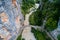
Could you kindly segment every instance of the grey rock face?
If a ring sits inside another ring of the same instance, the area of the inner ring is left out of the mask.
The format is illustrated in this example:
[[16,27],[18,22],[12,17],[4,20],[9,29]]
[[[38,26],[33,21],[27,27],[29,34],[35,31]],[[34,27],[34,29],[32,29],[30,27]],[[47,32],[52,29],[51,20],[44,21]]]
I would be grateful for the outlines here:
[[23,19],[23,15],[21,14],[20,5],[18,0],[0,0],[0,33],[1,35],[0,36],[4,38],[4,40],[14,40],[15,39],[17,35],[19,30],[18,30],[20,26],[19,22],[20,23],[19,19],[20,20],[21,19],[22,20]]

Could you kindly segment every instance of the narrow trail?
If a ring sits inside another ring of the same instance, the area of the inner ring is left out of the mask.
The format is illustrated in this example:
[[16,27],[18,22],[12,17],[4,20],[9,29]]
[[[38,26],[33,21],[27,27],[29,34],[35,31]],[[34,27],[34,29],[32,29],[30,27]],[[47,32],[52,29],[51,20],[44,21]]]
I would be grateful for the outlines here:
[[30,8],[29,12],[30,11],[29,13],[25,15],[24,26],[25,27],[22,33],[22,38],[24,38],[26,40],[36,40],[32,32],[31,31],[31,27],[29,23],[29,18],[31,14],[32,16],[32,13],[36,11],[36,10],[39,6],[39,4],[37,8],[36,6],[38,5],[35,5],[35,7]]
[[37,10],[34,10],[32,11],[28,14],[25,15],[24,25],[29,25],[29,20],[30,14],[31,16],[33,12]]
[[29,25],[29,18],[31,14],[32,16],[32,13],[36,11],[36,10],[39,6],[39,4],[35,4],[35,7],[30,8],[29,12],[30,11],[29,13],[25,15],[24,25]]

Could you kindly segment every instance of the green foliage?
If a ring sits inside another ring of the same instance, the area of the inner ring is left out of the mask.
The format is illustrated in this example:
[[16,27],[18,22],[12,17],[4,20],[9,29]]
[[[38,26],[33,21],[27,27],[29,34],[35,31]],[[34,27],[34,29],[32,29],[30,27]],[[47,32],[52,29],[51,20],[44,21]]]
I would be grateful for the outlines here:
[[58,40],[60,40],[60,34],[57,36]]
[[49,0],[42,0],[43,2],[47,2]]
[[43,3],[43,5],[42,13],[43,17],[49,16],[48,17],[54,16],[52,15],[56,14],[57,8],[56,9],[54,3],[51,3],[48,1],[47,3],[46,1],[44,5]]
[[17,40],[24,40],[26,39],[22,38],[22,35],[19,35],[17,38]]
[[55,0],[56,2],[55,3],[55,7],[58,8],[58,15],[60,18],[60,0]]
[[22,38],[20,34],[17,39],[17,40],[21,40]]
[[[47,18],[46,27],[47,30],[48,28],[50,31],[56,29],[57,27],[57,25],[59,17],[58,9],[59,8],[55,7],[55,3],[53,2],[51,2],[47,0],[42,0],[43,4],[42,5],[42,10],[40,10],[40,7],[38,8],[36,12],[35,12],[31,15],[29,20],[31,25],[36,25],[41,26],[42,25],[42,21],[46,18]],[[52,21],[52,25],[51,23]],[[52,20],[51,21],[51,19],[52,19]],[[48,23],[49,23],[49,24],[48,25]],[[54,24],[53,25],[53,23],[54,23]],[[55,27],[54,28],[54,26],[55,26]],[[51,29],[49,29],[49,28],[50,28]]]
[[55,0],[55,4],[57,8],[58,7],[59,9],[60,5],[60,0]]
[[57,25],[59,17],[58,9],[59,8],[55,7],[55,3],[53,2],[51,2],[47,1],[47,3],[46,1],[44,5],[43,3],[43,7],[42,12],[43,18],[47,18],[45,28],[49,31],[51,31],[57,28]]
[[[47,30],[51,31],[57,28],[57,23],[58,23],[59,17],[60,16],[60,11],[58,7],[56,7],[57,6],[56,4],[59,4],[59,3],[57,3],[58,1],[57,2],[51,2],[47,0],[42,0],[42,4],[41,5],[42,5],[42,9],[40,10],[40,8],[41,6],[37,10],[36,12],[34,12],[30,17],[29,21],[31,25],[38,25],[38,26],[41,26],[44,19],[47,18],[46,24],[45,27]],[[32,6],[31,5],[29,5],[29,3],[34,4],[34,3],[30,2],[31,0],[28,1],[26,2],[26,0],[24,0],[24,6],[23,6],[24,8],[23,8],[24,16],[25,14],[28,13],[28,10],[30,8],[30,6],[32,7],[33,5]],[[35,0],[35,2],[38,2],[39,0],[37,1],[37,0]],[[28,3],[29,2],[29,3]],[[27,6],[28,5],[28,6]],[[59,6],[59,5],[58,5]],[[29,6],[29,7],[28,7]]]
[[25,40],[23,37],[22,40]]
[[27,11],[36,4],[35,3],[34,0],[22,0],[22,7],[21,5],[22,12],[24,15],[29,12]]
[[35,0],[35,3],[40,3],[40,0]]
[[42,14],[40,10],[38,8],[36,12],[35,12],[31,15],[29,20],[31,25],[36,25],[40,26],[42,23]]
[[45,32],[40,32],[39,30],[35,30],[33,27],[31,31],[33,33],[36,39],[37,40],[51,40],[47,35]]
[[46,29],[49,31],[51,31],[57,28],[57,21],[52,18],[49,18],[46,23]]

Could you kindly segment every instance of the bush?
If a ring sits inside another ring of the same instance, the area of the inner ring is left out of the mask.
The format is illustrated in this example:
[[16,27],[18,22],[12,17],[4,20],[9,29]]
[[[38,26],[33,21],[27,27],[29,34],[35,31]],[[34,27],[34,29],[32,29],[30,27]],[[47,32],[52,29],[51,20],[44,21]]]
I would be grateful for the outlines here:
[[51,40],[45,32],[42,32],[38,30],[35,30],[33,27],[31,31],[33,33],[36,39],[37,40]]
[[22,7],[21,5],[22,12],[24,15],[24,17],[26,13],[27,14],[29,9],[35,5],[35,4],[34,0],[22,0]]
[[57,36],[58,40],[60,40],[60,34]]
[[45,26],[48,31],[51,31],[57,28],[57,21],[52,18],[49,18],[47,21]]
[[20,34],[17,39],[17,40],[21,40],[22,38]]
[[31,25],[36,25],[41,26],[42,25],[42,21],[43,17],[42,19],[42,14],[40,10],[38,8],[37,11],[33,13],[32,14],[30,17],[29,21]]

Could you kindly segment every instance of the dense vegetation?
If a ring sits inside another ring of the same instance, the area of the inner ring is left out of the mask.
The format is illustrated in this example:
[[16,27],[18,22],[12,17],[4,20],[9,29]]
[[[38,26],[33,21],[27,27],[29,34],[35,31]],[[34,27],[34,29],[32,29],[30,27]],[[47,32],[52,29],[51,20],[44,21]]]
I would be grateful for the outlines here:
[[37,11],[33,13],[30,17],[30,21],[29,19],[31,25],[36,25],[41,26],[42,22],[42,15],[40,10],[38,8]]
[[22,36],[20,34],[17,39],[17,40],[21,40],[22,38]]
[[43,5],[46,7],[44,7],[42,13],[43,11],[43,16],[47,18],[45,28],[49,31],[51,31],[57,28],[58,21],[59,17],[58,14],[59,16],[58,9],[59,8],[55,7],[55,3],[53,1],[52,3],[48,1],[44,3],[47,3]]
[[[40,5],[40,7],[37,9],[37,11],[33,13],[32,15],[30,16],[30,23],[31,25],[38,25],[39,26],[42,25],[43,22],[43,20],[46,20],[46,25],[45,25],[45,29],[47,29],[48,31],[51,31],[57,28],[57,24],[58,24],[59,16],[60,14],[59,8],[58,8],[59,6],[58,6],[59,5],[56,0],[52,2],[48,1],[48,0],[42,0],[41,2],[43,3]],[[57,4],[58,4],[58,5]],[[42,6],[42,7],[41,7]],[[45,19],[46,18],[46,19]]]
[[58,40],[60,40],[60,35],[57,36]]
[[25,40],[24,37],[23,39],[21,33],[17,38],[16,40]]
[[[51,31],[57,28],[58,21],[60,16],[60,0],[55,0],[52,2],[51,2],[47,0],[42,0],[41,3],[42,1],[42,3],[39,7],[36,12],[35,12],[31,15],[29,20],[31,25],[36,25],[41,26],[43,23],[43,19],[44,21],[46,17],[46,21],[45,28],[46,30]],[[24,15],[25,17],[25,14],[29,13],[29,9],[35,5],[35,3],[39,3],[40,1],[41,0],[22,0],[22,7],[21,5],[22,12]],[[36,40],[51,40],[46,34],[45,32],[41,32],[38,30],[34,30],[36,29],[32,28],[31,32],[34,33]],[[17,40],[21,40],[21,35],[19,35],[17,39]],[[57,40],[60,40],[60,35],[59,34],[57,38],[59,39]],[[23,40],[24,40],[24,39],[23,38]]]
[[[47,29],[52,30],[56,29],[60,15],[60,3],[59,0],[55,0],[55,2],[53,3],[53,5],[51,3],[52,7],[50,8],[55,7],[53,8],[54,9],[53,12],[54,14],[51,16],[53,21],[50,22],[50,24],[52,24],[50,27],[50,28]],[[48,27],[49,23],[46,24]],[[49,17],[51,19],[50,17]],[[54,11],[55,10],[55,11]],[[53,23],[53,24],[52,23]],[[47,25],[48,24],[48,25]],[[52,29],[53,28],[53,29]]]
[[25,14],[29,13],[29,9],[35,5],[35,1],[33,0],[22,0],[22,6],[21,7],[23,15],[25,16]]
[[51,40],[45,32],[40,32],[39,30],[35,30],[33,27],[31,31],[33,33],[36,39],[37,40]]
[[51,31],[57,28],[57,21],[51,18],[49,18],[46,23],[46,29],[49,31]]

